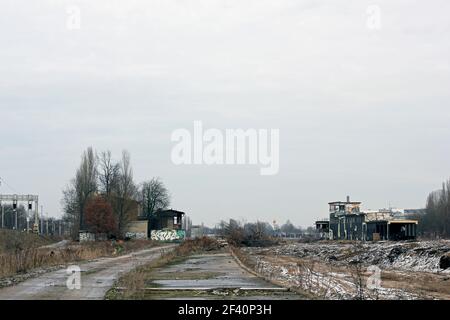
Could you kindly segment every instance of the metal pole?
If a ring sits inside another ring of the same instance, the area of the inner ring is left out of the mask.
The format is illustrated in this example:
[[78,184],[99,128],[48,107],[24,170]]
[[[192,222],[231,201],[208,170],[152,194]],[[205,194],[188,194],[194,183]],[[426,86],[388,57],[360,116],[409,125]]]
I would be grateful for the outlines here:
[[44,222],[43,211],[43,207],[41,204],[41,233],[43,236],[44,232]]
[[17,209],[14,209],[15,221],[15,230],[18,230],[18,220],[17,213]]
[[3,204],[0,203],[1,207],[2,224],[2,229],[4,229],[4,208]]
[[28,210],[26,220],[27,224],[26,222],[26,232],[29,233],[29,223],[30,217],[31,207],[30,209],[31,205],[31,203],[32,202],[28,201]]
[[38,208],[39,208],[38,204],[38,200],[36,200],[35,203],[35,215],[34,219],[33,232],[39,234],[39,223]]

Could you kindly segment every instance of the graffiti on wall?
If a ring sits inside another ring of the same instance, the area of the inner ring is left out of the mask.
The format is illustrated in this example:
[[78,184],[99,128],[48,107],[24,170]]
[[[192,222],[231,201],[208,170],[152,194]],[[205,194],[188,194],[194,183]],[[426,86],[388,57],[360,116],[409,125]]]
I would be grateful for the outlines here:
[[82,242],[95,241],[95,234],[93,233],[88,232],[84,231],[80,231],[79,234],[79,241]]
[[125,235],[126,238],[133,239],[147,239],[147,235],[146,233],[132,232],[126,232]]
[[181,240],[185,238],[185,230],[152,230],[151,233],[151,238],[152,240],[163,241],[172,241]]

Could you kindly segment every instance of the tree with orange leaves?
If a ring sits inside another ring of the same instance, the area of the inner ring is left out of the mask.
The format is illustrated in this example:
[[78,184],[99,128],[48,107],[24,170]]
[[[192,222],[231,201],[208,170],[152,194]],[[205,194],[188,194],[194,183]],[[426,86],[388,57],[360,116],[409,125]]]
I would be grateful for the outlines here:
[[96,196],[90,200],[86,206],[85,210],[86,220],[86,225],[89,231],[95,233],[105,233],[109,235],[117,235],[118,230],[117,221],[113,213],[113,210],[110,204],[101,196]]

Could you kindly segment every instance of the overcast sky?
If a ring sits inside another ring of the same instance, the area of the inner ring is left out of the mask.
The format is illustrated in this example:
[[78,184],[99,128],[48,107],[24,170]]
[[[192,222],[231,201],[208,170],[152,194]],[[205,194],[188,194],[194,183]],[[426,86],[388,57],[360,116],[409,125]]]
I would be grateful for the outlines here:
[[[59,1],[0,0],[0,176],[9,184],[0,186],[0,193],[38,194],[46,212],[54,216],[61,216],[61,191],[74,175],[84,149],[91,146],[98,150],[110,149],[118,159],[123,148],[130,151],[136,183],[159,175],[172,193],[172,207],[187,212],[196,223],[212,224],[227,218],[284,222],[289,219],[296,225],[310,226],[316,218],[327,217],[327,202],[344,199],[347,194],[372,209],[393,206],[403,208],[423,207],[428,193],[440,187],[441,182],[450,176],[450,25],[448,0],[369,1],[233,0]],[[280,130],[280,172],[275,176],[260,176],[258,167],[249,165],[239,166],[173,165],[170,156],[174,143],[170,140],[173,130],[180,128],[192,129],[194,120],[201,120],[205,128],[229,129],[274,128]],[[373,15],[373,5],[380,10],[380,29],[367,22]],[[75,28],[70,19],[80,9],[80,29]]]

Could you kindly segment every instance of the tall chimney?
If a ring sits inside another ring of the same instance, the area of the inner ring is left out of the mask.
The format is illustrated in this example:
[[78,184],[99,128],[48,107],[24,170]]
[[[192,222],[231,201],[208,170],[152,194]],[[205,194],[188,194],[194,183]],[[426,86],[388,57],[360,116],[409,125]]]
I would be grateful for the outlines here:
[[350,196],[347,196],[347,202],[350,202]]

